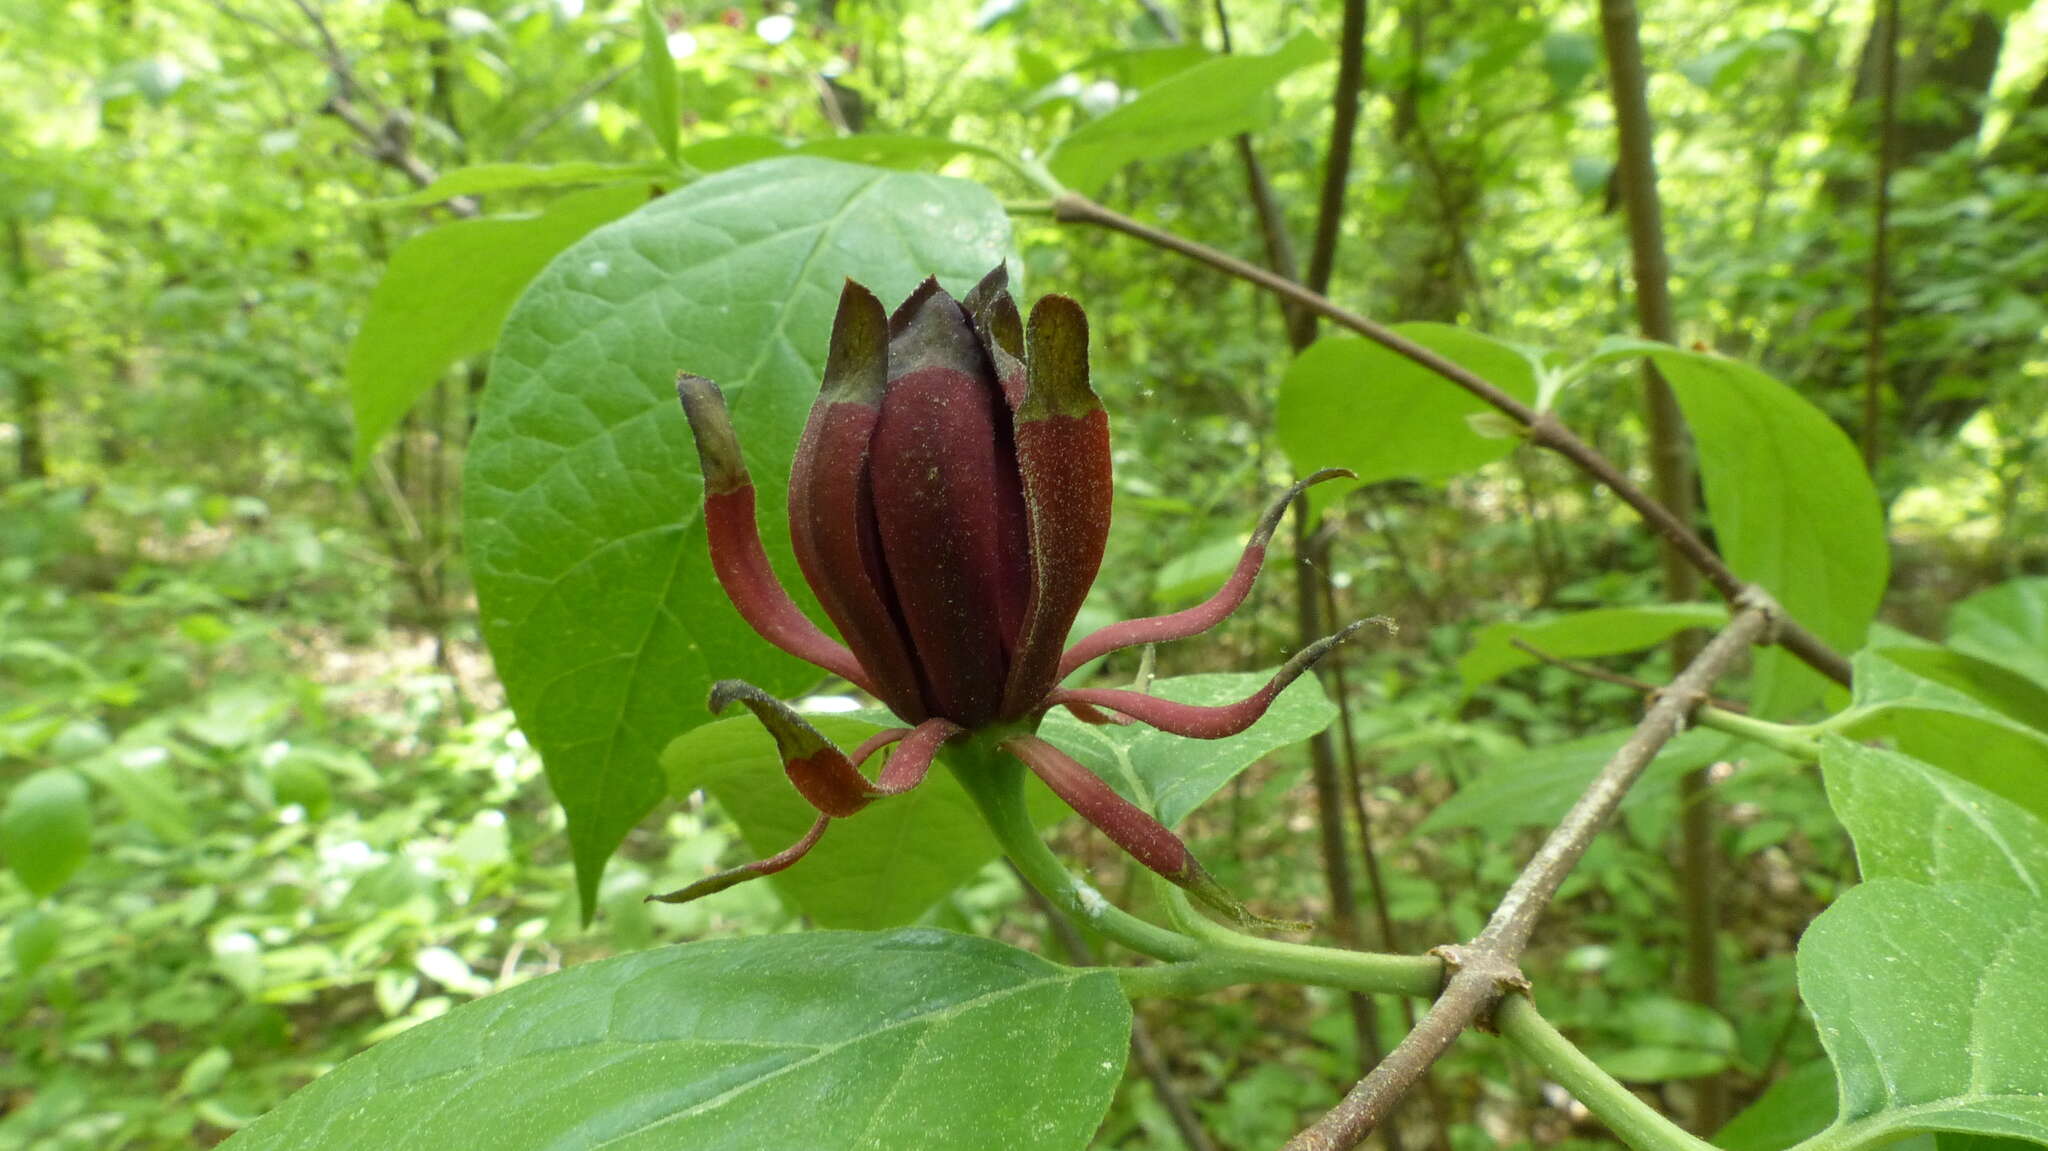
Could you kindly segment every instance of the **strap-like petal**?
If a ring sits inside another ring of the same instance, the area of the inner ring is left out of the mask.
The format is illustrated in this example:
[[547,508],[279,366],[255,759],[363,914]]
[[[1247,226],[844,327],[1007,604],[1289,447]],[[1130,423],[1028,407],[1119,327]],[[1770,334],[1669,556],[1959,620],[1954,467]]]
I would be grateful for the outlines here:
[[1241,605],[1257,579],[1272,538],[1288,506],[1310,486],[1335,478],[1355,476],[1346,468],[1323,469],[1295,483],[1265,511],[1230,578],[1210,599],[1196,606],[1168,615],[1117,622],[1092,633],[1068,649],[1059,662],[1058,676],[1062,679],[1090,660],[1123,648],[1192,637],[1223,621]]
[[900,717],[915,723],[927,715],[927,706],[883,559],[869,473],[870,449],[888,375],[888,319],[880,300],[850,279],[845,285],[834,325],[821,392],[812,408],[791,469],[788,516],[795,555],[806,578],[871,680],[877,697]]
[[1000,746],[1021,761],[1067,804],[1142,864],[1243,925],[1291,927],[1300,925],[1259,918],[1226,890],[1204,868],[1176,833],[1124,797],[1070,756],[1036,735],[1022,734],[1004,741]]
[[1025,336],[1029,387],[1015,411],[1015,441],[1029,533],[1030,594],[1004,694],[1003,716],[1015,719],[1038,709],[1059,678],[1060,649],[1099,571],[1109,531],[1113,488],[1107,415],[1089,382],[1087,321],[1079,306],[1063,296],[1046,296],[1034,306]]
[[1048,696],[1050,705],[1088,704],[1118,712],[1169,733],[1199,739],[1220,739],[1242,732],[1264,715],[1278,694],[1368,621],[1357,621],[1297,652],[1262,688],[1244,700],[1229,705],[1205,706],[1173,701],[1135,691],[1119,689],[1060,689]]
[[759,535],[755,507],[755,491],[719,388],[710,380],[685,373],[678,376],[678,394],[696,441],[705,485],[704,516],[713,570],[731,601],[749,625],[772,644],[872,692],[872,682],[850,650],[827,635],[802,612],[781,585],[769,563]]
[[894,751],[890,754],[872,788],[872,793],[879,797],[899,795],[919,785],[926,777],[938,751],[949,741],[965,733],[966,729],[948,720],[935,717],[920,724],[901,739]]
[[818,843],[830,821],[830,817],[821,815],[798,841],[790,847],[772,856],[722,871],[671,892],[647,896],[648,900],[675,904],[686,903],[722,891],[739,883],[785,870],[803,857]]

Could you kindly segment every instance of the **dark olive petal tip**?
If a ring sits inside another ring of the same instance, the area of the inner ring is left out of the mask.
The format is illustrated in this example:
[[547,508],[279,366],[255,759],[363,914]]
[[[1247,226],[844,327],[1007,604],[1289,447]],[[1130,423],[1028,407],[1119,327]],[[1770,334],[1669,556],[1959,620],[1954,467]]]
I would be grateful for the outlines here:
[[1309,487],[1338,478],[1356,478],[1356,473],[1342,467],[1321,469],[1297,481],[1286,490],[1263,514],[1253,534],[1252,545],[1263,547],[1269,543],[1286,511]]
[[821,397],[828,401],[878,405],[887,379],[888,345],[890,336],[886,308],[871,291],[849,278],[843,289],[830,336]]
[[898,335],[907,328],[915,317],[934,296],[944,296],[945,292],[935,275],[926,278],[889,316],[889,325],[891,336]]
[[1066,296],[1048,295],[1040,299],[1032,308],[1025,335],[1028,390],[1017,412],[1020,419],[1030,420],[1054,415],[1083,416],[1103,408],[1090,383],[1088,361],[1088,326],[1085,314],[1077,303]]
[[725,400],[719,386],[709,379],[684,372],[677,376],[677,393],[694,438],[707,491],[713,494],[722,494],[749,486],[751,482],[736,433],[731,424]]

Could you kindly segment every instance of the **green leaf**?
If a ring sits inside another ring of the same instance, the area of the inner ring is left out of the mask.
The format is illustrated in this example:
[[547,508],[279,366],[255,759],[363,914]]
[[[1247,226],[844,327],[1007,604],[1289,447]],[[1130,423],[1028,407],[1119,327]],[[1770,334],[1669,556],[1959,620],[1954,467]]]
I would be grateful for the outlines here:
[[65,930],[56,915],[43,911],[31,909],[18,913],[12,922],[9,938],[9,949],[19,977],[25,978],[33,974],[58,953]]
[[[1650,357],[1676,393],[1696,445],[1707,511],[1723,556],[1739,577],[1762,585],[1790,614],[1839,651],[1860,648],[1888,580],[1889,556],[1881,505],[1853,444],[1832,420],[1792,390],[1749,365],[1709,355],[1665,348]],[[1825,680],[1780,648],[1756,651],[1752,701],[1761,715],[1785,715],[1818,698]]]
[[1825,1060],[1817,1060],[1793,1070],[1769,1086],[1763,1095],[1715,1134],[1713,1144],[1725,1151],[1782,1151],[1828,1127],[1836,1115],[1837,1097],[1833,1066]]
[[1579,32],[1555,32],[1545,36],[1542,45],[1542,59],[1544,70],[1550,79],[1554,95],[1561,99],[1572,97],[1600,65],[1599,49],[1591,37]]
[[[1095,726],[1083,723],[1061,709],[1047,714],[1039,734],[1066,751],[1124,795],[1170,825],[1178,823],[1243,770],[1271,752],[1302,741],[1327,727],[1336,717],[1336,708],[1325,696],[1314,676],[1303,676],[1283,691],[1259,721],[1236,736],[1218,740],[1190,740],[1139,724]],[[1182,702],[1209,705],[1233,703],[1254,693],[1270,679],[1271,672],[1202,674],[1155,680],[1150,694]]]
[[[1417,830],[1424,835],[1463,827],[1498,833],[1526,826],[1547,826],[1559,820],[1631,733],[1616,731],[1540,748],[1490,767],[1429,813]],[[1783,761],[1777,753],[1710,731],[1695,729],[1667,743],[1623,801],[1624,809],[1668,795],[1685,772],[1737,754],[1754,767]]]
[[1112,972],[1061,967],[999,943],[926,928],[882,934],[811,932],[665,947],[572,967],[456,1008],[367,1051],[317,1080],[224,1144],[231,1151],[467,1147],[485,1130],[495,1151],[601,1147],[614,1151],[662,1148],[743,1151],[759,1148],[1079,1151],[1104,1116],[1125,1062],[1132,1014]]
[[1241,559],[1246,546],[1246,535],[1239,534],[1216,538],[1200,544],[1160,565],[1154,574],[1151,596],[1154,603],[1163,607],[1181,607],[1205,599],[1227,580]]
[[1949,645],[1958,650],[2017,671],[2043,687],[2048,687],[2048,576],[2010,581],[1967,598],[1953,607],[1948,622]]
[[2011,888],[1974,884],[1931,886],[1881,878],[1860,885],[1843,895],[1807,928],[1797,952],[1800,989],[1838,1076],[1841,1104],[1837,1138],[1846,1145],[1870,1145],[1895,1135],[1921,1131],[1955,1131],[2048,1140],[2048,1005],[2048,901],[2016,896]]
[[2048,734],[1977,701],[1974,697],[1907,671],[1883,652],[1867,650],[1855,655],[1853,703],[1843,730],[1856,737],[1886,736],[1895,740],[1902,751],[1979,786],[2043,818],[2048,818]]
[[1470,650],[1459,660],[1459,671],[1467,692],[1510,672],[1540,662],[1512,644],[1518,638],[1549,655],[1576,659],[1638,650],[1655,645],[1688,628],[1714,628],[1727,622],[1727,609],[1721,604],[1687,603],[1587,610],[1539,620],[1492,623],[1478,631]]
[[[1471,425],[1470,418],[1494,409],[1440,376],[1364,338],[1347,336],[1320,339],[1289,366],[1276,401],[1275,437],[1299,472],[1340,465],[1356,471],[1361,485],[1394,478],[1440,479],[1464,474],[1510,454],[1517,440],[1485,437]],[[1435,323],[1396,324],[1396,331],[1469,369],[1519,399],[1533,403],[1537,393],[1536,366],[1523,351],[1472,331]]]
[[1883,657],[1917,676],[1956,690],[2008,718],[2048,732],[2048,689],[1999,663],[1948,648],[1932,646],[1902,646],[1880,648]]
[[678,174],[672,165],[655,163],[621,164],[586,161],[571,161],[553,164],[501,163],[480,164],[447,171],[425,188],[411,194],[374,201],[372,207],[395,208],[431,206],[459,196],[472,196],[496,192],[554,188],[586,184],[613,184],[628,181],[676,180]]
[[647,197],[642,183],[594,188],[564,196],[538,214],[457,221],[415,235],[397,250],[372,296],[368,312],[350,347],[346,371],[356,428],[356,465],[362,468],[381,439],[453,363],[490,349],[515,298],[553,257],[595,227],[625,214]]
[[2015,888],[2039,898],[2048,893],[2048,824],[1999,796],[1904,754],[1825,736],[1820,761],[1831,806],[1854,838],[1860,873],[1867,879],[1895,878],[1926,884],[1970,882]]
[[522,729],[542,755],[554,794],[566,809],[580,888],[589,907],[604,863],[626,832],[665,794],[657,759],[671,738],[709,719],[702,704],[714,679],[739,676],[781,693],[815,682],[819,674],[755,637],[726,602],[710,569],[701,520],[697,459],[674,395],[674,375],[684,368],[720,381],[756,482],[766,545],[795,595],[806,596],[789,555],[783,491],[795,442],[817,390],[834,308],[845,277],[856,277],[886,299],[901,298],[932,272],[963,292],[1005,256],[1009,225],[996,201],[978,184],[787,157],[708,176],[585,238],[539,277],[507,320],[465,471],[465,529],[485,637]]
[[1080,127],[1054,144],[1047,161],[1050,170],[1065,186],[1084,194],[1094,194],[1121,167],[1134,161],[1169,156],[1266,126],[1273,116],[1272,90],[1285,76],[1328,57],[1328,46],[1303,31],[1269,54],[1220,56],[1178,72],[1142,91],[1137,98]]
[[91,817],[88,786],[83,778],[68,769],[50,768],[30,774],[14,785],[0,814],[0,852],[28,891],[39,897],[50,895],[83,864],[90,846]]
[[643,0],[638,13],[642,44],[640,68],[642,116],[663,154],[673,162],[679,159],[679,124],[680,116],[677,68],[667,46],[667,30],[653,0]]
[[[835,821],[810,854],[799,864],[767,880],[822,927],[877,928],[911,923],[1000,854],[972,801],[944,765],[936,765],[924,783],[907,794],[874,803],[854,817]],[[751,715],[743,715],[706,724],[677,737],[660,756],[671,793],[679,798],[701,787],[739,827],[753,858],[762,858],[788,847],[809,829],[818,814],[787,781],[771,735]],[[805,718],[847,751],[880,728],[874,724],[839,716],[813,715]],[[1033,814],[1043,826],[1057,822],[1069,812],[1047,793],[1034,792]],[[879,771],[881,755],[867,765]]]

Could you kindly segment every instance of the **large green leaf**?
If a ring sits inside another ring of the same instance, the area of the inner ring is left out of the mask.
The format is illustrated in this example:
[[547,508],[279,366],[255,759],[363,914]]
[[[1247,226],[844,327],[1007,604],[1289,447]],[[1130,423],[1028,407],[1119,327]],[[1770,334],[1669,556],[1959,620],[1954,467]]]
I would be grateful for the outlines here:
[[455,361],[489,350],[516,298],[553,257],[597,226],[620,217],[647,198],[645,183],[608,185],[563,196],[538,214],[457,221],[415,235],[397,250],[371,298],[369,310],[350,347],[346,371],[356,428],[355,449],[358,467],[420,397]]
[[1966,882],[2011,887],[2039,899],[2048,894],[2048,824],[1992,793],[1898,752],[1864,746],[1835,736],[1825,738],[1820,760],[1831,806],[1854,838],[1860,871],[1865,879],[1897,878],[1927,884]]
[[[1237,735],[1219,740],[1190,740],[1141,725],[1086,725],[1062,710],[1048,714],[1039,733],[1076,758],[1121,793],[1170,825],[1180,821],[1240,772],[1274,750],[1303,741],[1328,726],[1337,715],[1314,676],[1304,676],[1282,692],[1262,719]],[[1232,703],[1251,695],[1268,681],[1270,672],[1201,674],[1153,681],[1150,694],[1181,702],[1209,705]]]
[[1894,739],[1903,751],[2021,806],[2038,817],[2048,818],[2048,733],[1984,704],[1972,695],[1910,672],[1890,657],[1891,650],[1858,652],[1853,661],[1855,683],[1852,710],[1844,716],[1843,730],[1858,737],[1882,736]]
[[1106,1110],[1126,1059],[1131,1013],[1110,971],[1066,969],[992,941],[924,928],[882,934],[815,932],[663,947],[567,969],[463,1006],[378,1045],[305,1088],[226,1143],[234,1151],[492,1147],[495,1151],[786,1148],[1076,1151],[1086,1145]]
[[932,273],[963,290],[1004,257],[1009,225],[996,201],[979,185],[805,158],[769,160],[705,178],[584,239],[538,278],[505,325],[465,472],[466,530],[484,634],[522,727],[542,755],[555,796],[564,804],[586,908],[610,851],[665,793],[657,757],[672,737],[708,719],[702,703],[715,678],[748,677],[770,691],[794,691],[818,676],[753,635],[726,603],[709,568],[701,522],[696,458],[672,388],[679,368],[712,377],[724,387],[757,485],[767,546],[791,587],[797,587],[781,510],[791,452],[819,379],[834,308],[845,278],[854,276],[886,298],[898,298]]
[[1172,155],[1265,126],[1273,115],[1272,89],[1289,74],[1327,57],[1328,47],[1304,31],[1269,54],[1221,56],[1182,70],[1141,92],[1135,100],[1081,126],[1057,142],[1048,158],[1049,169],[1067,188],[1093,195],[1119,167],[1135,161]]
[[[803,862],[768,880],[822,927],[875,928],[908,924],[998,856],[998,848],[969,797],[942,764],[920,786],[905,795],[877,802],[852,818],[837,820]],[[702,787],[738,826],[756,859],[784,849],[808,830],[818,814],[786,780],[771,736],[751,715],[741,715],[693,729],[672,741],[660,757],[673,794],[679,797]],[[880,728],[848,717],[814,715],[808,721],[846,750]],[[1042,826],[1060,821],[1069,811],[1046,791],[1034,788],[1031,809]],[[879,755],[867,767],[879,771]]]
[[1727,610],[1723,604],[1696,603],[1594,609],[1530,621],[1501,622],[1487,625],[1475,635],[1471,648],[1459,661],[1459,672],[1468,692],[1509,672],[1540,662],[1533,656],[1513,645],[1518,638],[1547,654],[1563,658],[1582,658],[1645,649],[1689,628],[1713,628],[1727,622]]
[[[1696,445],[1707,510],[1721,552],[1738,576],[1763,586],[1792,616],[1843,652],[1861,647],[1888,579],[1889,555],[1881,505],[1852,442],[1824,413],[1782,384],[1751,366],[1711,355],[1665,349],[1650,356],[1676,394]],[[1783,715],[1817,699],[1825,681],[1780,648],[1757,651],[1752,699],[1763,714]]]
[[2038,684],[2048,688],[2048,576],[2014,580],[1971,596],[1954,606],[1947,623],[1951,647],[2022,673]]
[[1841,1108],[1835,1123],[1837,1144],[1870,1146],[1891,1136],[1919,1131],[1956,1131],[2048,1141],[2048,969],[2048,901],[2017,894],[2012,888],[1979,884],[1922,885],[1897,879],[1877,879],[1850,890],[1813,922],[1799,943],[1798,960],[1800,990],[1837,1072]]
[[2048,688],[2003,664],[1946,647],[1913,645],[1879,648],[1884,658],[1919,677],[1946,686],[2011,719],[2048,732]]
[[642,57],[639,65],[642,117],[662,152],[672,161],[678,158],[679,144],[680,95],[676,64],[667,46],[668,33],[664,22],[656,10],[655,0],[642,0],[638,14],[642,44]]
[[[1320,339],[1289,366],[1276,401],[1275,435],[1298,472],[1339,465],[1357,471],[1360,484],[1395,478],[1436,479],[1461,475],[1506,456],[1518,442],[1513,437],[1482,435],[1471,418],[1493,410],[1462,389],[1412,361],[1364,338],[1344,336]],[[1472,331],[1439,323],[1396,324],[1399,333],[1467,368],[1523,401],[1534,402],[1538,391],[1536,363],[1521,350]]]
[[45,897],[60,887],[84,862],[90,845],[91,817],[87,784],[76,772],[54,767],[30,774],[13,785],[0,812],[0,855],[32,894]]
[[405,195],[376,201],[374,206],[391,208],[429,206],[460,196],[592,184],[615,184],[630,180],[676,180],[675,166],[657,163],[609,163],[593,161],[570,161],[556,164],[486,163],[446,171],[427,187]]

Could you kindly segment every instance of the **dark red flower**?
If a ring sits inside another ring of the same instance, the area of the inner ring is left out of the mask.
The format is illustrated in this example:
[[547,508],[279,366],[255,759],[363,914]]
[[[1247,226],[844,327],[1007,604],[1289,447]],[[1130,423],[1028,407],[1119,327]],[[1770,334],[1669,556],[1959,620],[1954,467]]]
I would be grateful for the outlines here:
[[[848,757],[782,702],[741,681],[721,681],[710,696],[713,712],[740,701],[773,733],[792,784],[821,814],[809,833],[785,852],[708,878],[659,899],[684,902],[796,863],[836,819],[919,784],[944,744],[969,732],[1002,729],[1000,745],[1145,866],[1215,902],[1227,901],[1176,835],[1033,731],[1047,709],[1064,705],[1089,722],[1143,722],[1175,734],[1212,739],[1239,733],[1263,715],[1275,697],[1358,625],[1303,649],[1251,698],[1220,708],[1182,704],[1131,690],[1058,687],[1061,680],[1087,661],[1122,648],[1195,636],[1230,615],[1250,592],[1282,513],[1307,486],[1348,472],[1326,469],[1294,485],[1263,515],[1234,573],[1210,600],[1182,612],[1110,625],[1062,651],[1066,636],[1100,568],[1110,521],[1112,485],[1107,415],[1089,383],[1086,316],[1068,297],[1044,296],[1024,323],[1000,265],[958,303],[929,278],[891,316],[868,289],[848,281],[835,319],[822,386],[797,450],[788,490],[791,538],[803,575],[846,642],[836,641],[805,616],[773,575],[758,533],[753,486],[717,385],[683,374],[677,388],[698,447],[705,486],[705,519],[713,568],[738,611],[766,640],[870,692],[910,727],[880,731]],[[895,748],[872,781],[857,766],[891,744]]]

